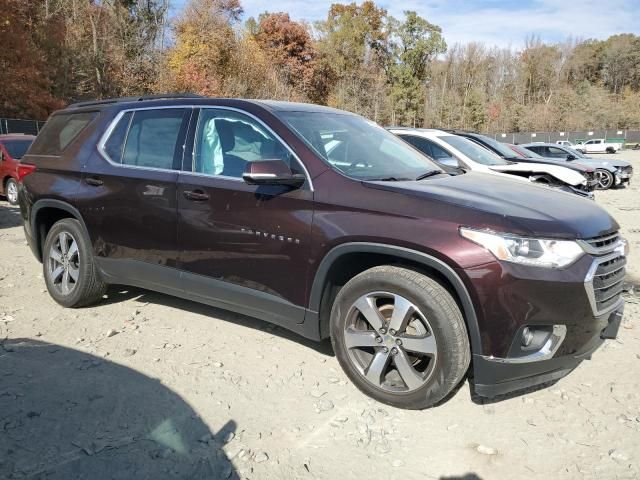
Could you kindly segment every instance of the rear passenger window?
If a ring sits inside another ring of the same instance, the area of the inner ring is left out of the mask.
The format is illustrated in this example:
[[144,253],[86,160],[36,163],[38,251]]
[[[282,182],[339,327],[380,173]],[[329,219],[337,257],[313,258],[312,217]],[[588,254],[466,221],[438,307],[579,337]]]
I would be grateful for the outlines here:
[[77,136],[96,116],[98,112],[83,112],[81,113],[63,113],[52,116],[46,123],[42,130],[37,137],[30,151],[30,154],[39,155],[44,155],[59,156],[62,152]]
[[[188,114],[187,109],[155,109],[135,111],[130,122],[120,163],[135,166],[162,169],[177,169],[181,161],[182,145],[178,145],[178,140],[181,135],[183,120]],[[116,152],[117,158],[117,139],[110,145]],[[112,161],[118,161],[113,156]]]

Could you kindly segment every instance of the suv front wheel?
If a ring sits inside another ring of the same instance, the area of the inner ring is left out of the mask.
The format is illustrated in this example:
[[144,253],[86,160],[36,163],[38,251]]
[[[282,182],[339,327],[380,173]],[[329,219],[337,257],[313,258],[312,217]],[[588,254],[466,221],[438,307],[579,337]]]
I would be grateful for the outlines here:
[[99,277],[95,265],[89,242],[80,223],[76,220],[67,218],[59,221],[53,225],[47,235],[43,251],[43,266],[45,282],[49,293],[56,302],[66,307],[81,307],[94,303],[102,298],[106,290],[106,285]]
[[379,266],[365,271],[351,279],[339,292],[333,306],[331,317],[331,335],[333,347],[339,363],[356,386],[366,394],[381,402],[401,408],[422,409],[435,405],[447,396],[462,380],[470,363],[470,347],[465,325],[460,309],[451,295],[441,284],[426,275],[404,268],[392,266]]

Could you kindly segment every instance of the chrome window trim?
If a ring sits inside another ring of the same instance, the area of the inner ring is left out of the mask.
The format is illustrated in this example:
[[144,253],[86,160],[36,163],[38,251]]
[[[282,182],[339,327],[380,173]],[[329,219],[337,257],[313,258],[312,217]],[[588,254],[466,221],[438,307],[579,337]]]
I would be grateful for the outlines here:
[[[164,172],[181,173],[181,169],[168,169],[131,165],[115,162],[110,158],[105,149],[105,145],[117,125],[121,119],[126,113],[147,110],[174,109],[180,109],[184,110],[193,109],[193,106],[188,105],[164,106],[132,108],[121,110],[111,122],[99,140],[97,147],[98,151],[107,162],[113,166],[121,168],[138,170]],[[130,121],[128,128],[130,128],[131,120]],[[127,138],[129,133],[127,129]],[[132,115],[132,120],[134,115]]]
[[[234,107],[209,105],[193,106],[201,111],[195,128],[192,155],[192,170],[193,168],[193,159],[195,155],[195,151],[198,131],[202,117],[201,110],[224,110],[231,111],[245,115],[255,121],[260,125],[285,147],[303,170],[305,178],[309,185],[309,190],[313,192],[314,188],[311,176],[306,167],[298,156],[284,140],[263,121],[254,115],[241,109]],[[242,177],[235,177],[211,174],[202,174],[204,173],[183,170],[182,172],[186,174],[202,176],[210,178],[233,179],[245,182]]]
[[[97,145],[98,151],[105,160],[115,167],[163,172],[172,172],[181,174],[214,178],[244,182],[242,178],[219,175],[213,175],[179,169],[166,169],[150,167],[143,167],[118,163],[114,162],[109,156],[104,148],[105,145],[119,121],[126,113],[147,110],[172,109],[190,109],[194,110],[215,109],[233,111],[248,116],[260,124],[280,142],[285,146],[302,168],[306,179],[309,185],[309,190],[313,192],[314,188],[311,176],[305,165],[298,156],[284,140],[263,121],[254,115],[244,110],[234,107],[225,106],[188,104],[188,105],[154,106],[129,108],[121,110],[111,122],[101,137]],[[194,151],[195,149],[195,134],[199,125],[200,119],[200,114],[198,117],[198,124],[194,133]],[[183,151],[186,146],[187,135],[184,142]]]

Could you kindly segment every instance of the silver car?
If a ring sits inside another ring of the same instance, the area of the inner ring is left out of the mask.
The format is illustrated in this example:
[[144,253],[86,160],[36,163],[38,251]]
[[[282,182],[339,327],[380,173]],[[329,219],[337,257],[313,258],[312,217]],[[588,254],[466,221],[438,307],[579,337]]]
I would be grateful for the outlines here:
[[549,143],[531,143],[519,145],[541,156],[570,162],[574,161],[583,165],[596,169],[596,175],[598,179],[598,189],[604,190],[630,183],[633,173],[633,169],[631,163],[623,160],[604,158],[602,159],[590,157],[577,151],[572,148],[567,146]]

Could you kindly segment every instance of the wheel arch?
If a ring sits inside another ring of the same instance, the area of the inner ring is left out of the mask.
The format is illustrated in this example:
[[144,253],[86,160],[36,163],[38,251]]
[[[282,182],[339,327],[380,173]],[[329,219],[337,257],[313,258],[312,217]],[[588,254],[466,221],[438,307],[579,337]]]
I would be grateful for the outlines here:
[[36,247],[36,255],[39,261],[42,261],[43,247],[46,236],[50,228],[58,221],[65,218],[72,218],[79,221],[84,232],[88,239],[86,226],[80,212],[70,204],[62,200],[50,199],[42,199],[35,202],[32,208],[30,224],[32,234]]
[[452,294],[461,308],[467,329],[473,353],[481,353],[481,339],[476,312],[470,295],[462,280],[452,267],[434,256],[407,248],[384,244],[364,242],[349,242],[335,247],[326,254],[316,271],[311,288],[309,300],[309,309],[317,315],[319,335],[320,339],[329,337],[329,322],[330,310],[334,299],[341,287],[332,283],[332,278],[340,278],[342,267],[347,271],[343,274],[345,280],[373,266],[385,264],[393,264],[417,269],[441,282]]
[[2,180],[2,187],[3,191],[5,191],[7,182],[11,179],[15,179],[12,175],[8,174],[4,176]]

